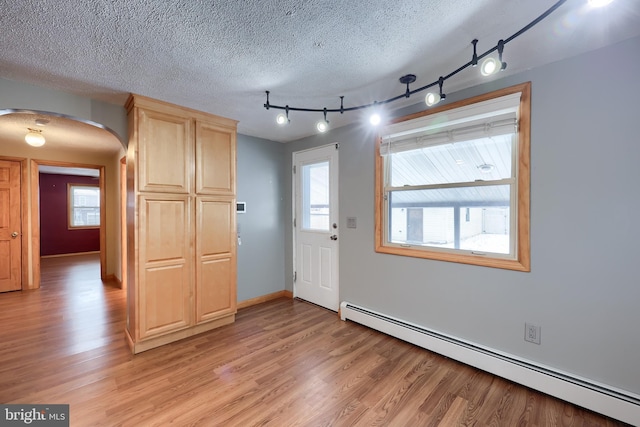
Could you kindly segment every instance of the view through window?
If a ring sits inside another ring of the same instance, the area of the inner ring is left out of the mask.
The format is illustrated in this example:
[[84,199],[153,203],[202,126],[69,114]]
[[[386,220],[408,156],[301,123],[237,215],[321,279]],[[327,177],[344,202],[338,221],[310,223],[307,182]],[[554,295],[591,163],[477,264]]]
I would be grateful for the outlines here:
[[378,223],[376,243],[376,251],[528,271],[529,183],[529,88],[529,84],[464,101],[391,124],[380,134],[376,176],[378,202],[376,215]]
[[77,228],[100,227],[100,191],[98,186],[94,186],[75,184],[69,184],[69,228]]

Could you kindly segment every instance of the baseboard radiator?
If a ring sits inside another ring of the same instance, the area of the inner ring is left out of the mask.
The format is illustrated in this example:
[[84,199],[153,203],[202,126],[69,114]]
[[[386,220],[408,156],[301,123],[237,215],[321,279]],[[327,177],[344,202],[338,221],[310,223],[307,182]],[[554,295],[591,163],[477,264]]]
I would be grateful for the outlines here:
[[434,331],[429,330],[417,325],[346,302],[342,302],[340,314],[342,320],[350,320],[434,352],[501,377],[621,421],[640,426],[640,396],[568,374],[520,358]]

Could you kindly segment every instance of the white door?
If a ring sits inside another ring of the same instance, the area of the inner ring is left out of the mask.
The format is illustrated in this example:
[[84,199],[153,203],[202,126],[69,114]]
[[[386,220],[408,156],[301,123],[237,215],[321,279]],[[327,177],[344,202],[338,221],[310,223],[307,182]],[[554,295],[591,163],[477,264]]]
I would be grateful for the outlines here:
[[294,169],[293,180],[295,206],[294,219],[295,270],[294,275],[294,296],[335,311],[339,309],[338,266],[338,143],[323,147],[294,153],[293,158]]

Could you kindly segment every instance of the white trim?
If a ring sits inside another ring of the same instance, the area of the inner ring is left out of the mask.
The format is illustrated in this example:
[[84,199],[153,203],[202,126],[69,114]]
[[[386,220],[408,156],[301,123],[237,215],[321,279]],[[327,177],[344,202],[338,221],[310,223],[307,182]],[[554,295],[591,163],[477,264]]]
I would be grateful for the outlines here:
[[561,399],[633,425],[640,425],[640,396],[635,394],[568,373],[497,350],[435,331],[429,330],[418,325],[380,313],[343,301],[340,312],[342,321],[348,319],[384,333],[461,362]]

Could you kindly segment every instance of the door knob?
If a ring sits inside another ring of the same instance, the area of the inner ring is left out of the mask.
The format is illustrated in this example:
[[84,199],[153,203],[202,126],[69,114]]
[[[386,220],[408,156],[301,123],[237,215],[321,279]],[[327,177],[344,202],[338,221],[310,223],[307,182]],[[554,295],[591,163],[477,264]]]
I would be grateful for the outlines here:
[[330,239],[335,241],[336,240],[338,239],[337,235],[333,234],[335,235],[330,236]]
[[19,233],[14,231],[11,235],[12,238],[16,238],[19,234]]

